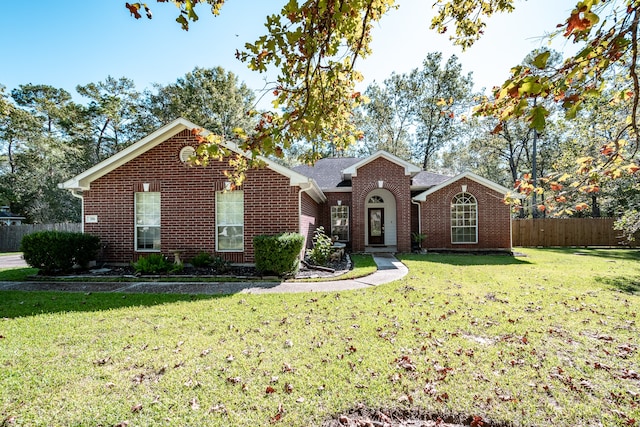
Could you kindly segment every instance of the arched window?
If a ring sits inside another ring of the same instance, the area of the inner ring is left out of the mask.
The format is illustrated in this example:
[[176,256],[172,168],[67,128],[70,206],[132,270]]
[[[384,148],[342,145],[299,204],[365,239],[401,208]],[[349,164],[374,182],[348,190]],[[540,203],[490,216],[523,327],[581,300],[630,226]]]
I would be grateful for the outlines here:
[[368,200],[369,205],[370,204],[383,204],[384,202],[384,201],[381,196],[375,195]]
[[475,197],[468,193],[464,192],[458,194],[453,198],[451,206],[451,241],[455,244],[476,244],[478,240],[477,234],[477,201]]

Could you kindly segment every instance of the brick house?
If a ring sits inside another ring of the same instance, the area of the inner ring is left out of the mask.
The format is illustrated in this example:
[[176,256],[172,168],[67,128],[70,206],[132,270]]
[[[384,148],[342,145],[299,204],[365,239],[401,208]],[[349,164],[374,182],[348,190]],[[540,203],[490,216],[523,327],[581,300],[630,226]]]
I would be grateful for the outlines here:
[[[417,167],[382,150],[364,159],[343,158],[321,159],[313,167],[301,166],[290,169],[264,158],[265,168],[250,169],[242,186],[231,191],[223,172],[228,164],[214,161],[205,167],[189,166],[187,160],[197,146],[197,141],[191,131],[199,127],[184,119],[177,119],[120,152],[60,185],[82,199],[82,215],[83,231],[100,237],[105,247],[102,260],[112,263],[128,263],[144,254],[182,252],[182,258],[187,260],[203,250],[236,263],[254,263],[253,236],[286,232],[299,232],[307,238],[307,247],[311,246],[313,231],[319,226],[357,252],[376,250],[407,252],[411,250],[412,233],[426,233],[426,238],[421,244],[426,249],[511,250],[510,210],[502,201],[507,189],[471,173],[449,177],[422,171]],[[235,146],[224,144],[231,150],[240,153]]]

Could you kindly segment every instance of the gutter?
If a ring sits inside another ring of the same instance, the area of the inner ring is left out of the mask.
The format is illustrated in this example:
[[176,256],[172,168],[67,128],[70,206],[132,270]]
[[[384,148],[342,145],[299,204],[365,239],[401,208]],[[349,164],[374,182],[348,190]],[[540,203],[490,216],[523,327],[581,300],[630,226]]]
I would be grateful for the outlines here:
[[298,193],[298,225],[299,233],[304,235],[304,243],[302,251],[300,255],[300,259],[304,261],[304,257],[307,247],[307,235],[302,233],[302,194],[307,191],[313,187],[313,185],[311,181],[299,184],[300,189]]
[[84,233],[84,228],[85,224],[84,217],[84,202],[83,195],[78,193],[76,189],[71,189],[70,191],[72,195],[73,196],[81,200],[81,232]]
[[420,202],[417,202],[412,198],[410,202],[418,207],[418,234],[421,234],[422,226],[421,210],[421,206]]

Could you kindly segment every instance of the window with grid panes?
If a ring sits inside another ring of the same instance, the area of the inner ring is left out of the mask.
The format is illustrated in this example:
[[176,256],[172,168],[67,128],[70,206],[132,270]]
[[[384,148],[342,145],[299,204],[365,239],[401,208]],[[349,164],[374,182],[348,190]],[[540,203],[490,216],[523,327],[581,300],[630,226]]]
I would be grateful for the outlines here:
[[244,192],[240,190],[232,191],[220,191],[216,193],[216,250],[220,252],[240,252],[244,250]]
[[159,192],[139,192],[135,194],[135,243],[137,251],[160,251],[160,216],[161,208]]
[[339,241],[349,241],[349,206],[331,206],[331,236],[338,236]]
[[451,206],[451,241],[455,244],[473,244],[477,243],[477,202],[475,197],[468,193],[460,193],[453,198]]

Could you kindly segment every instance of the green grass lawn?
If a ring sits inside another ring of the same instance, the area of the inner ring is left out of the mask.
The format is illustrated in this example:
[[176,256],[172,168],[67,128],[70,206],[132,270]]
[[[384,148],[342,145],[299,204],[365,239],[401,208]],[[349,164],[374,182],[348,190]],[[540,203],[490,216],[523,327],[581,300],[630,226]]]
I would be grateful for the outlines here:
[[298,279],[292,279],[289,281],[300,282],[325,282],[329,280],[343,280],[359,278],[369,275],[377,271],[377,266],[372,256],[367,254],[349,254],[350,257],[353,264],[353,268],[345,273],[332,278],[320,277],[316,278]]
[[401,257],[410,272],[403,280],[370,289],[336,293],[210,296],[24,292],[0,291],[0,425],[50,425],[63,426],[130,425],[311,426],[358,407],[413,409],[463,419],[473,416],[504,425],[570,426],[627,426],[640,424],[640,361],[638,324],[640,276],[640,252],[627,250],[525,250],[526,257],[455,255],[406,255]]

